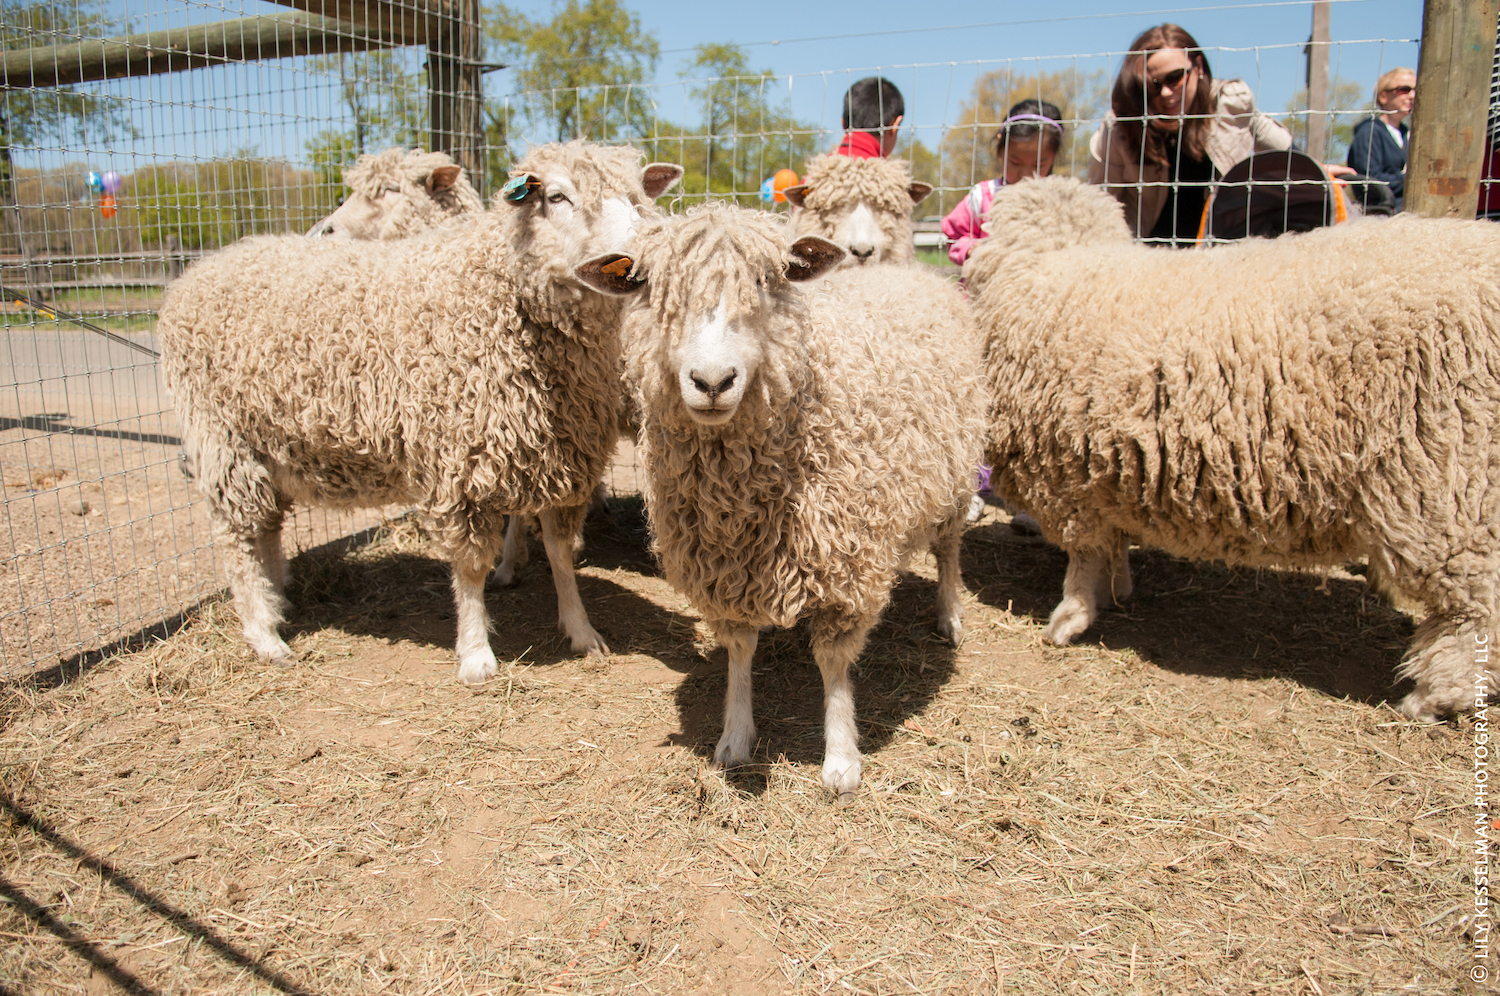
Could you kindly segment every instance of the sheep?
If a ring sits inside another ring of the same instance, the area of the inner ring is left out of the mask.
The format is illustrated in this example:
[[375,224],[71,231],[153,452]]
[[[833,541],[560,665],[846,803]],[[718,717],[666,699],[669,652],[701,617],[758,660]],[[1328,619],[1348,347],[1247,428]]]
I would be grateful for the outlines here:
[[956,645],[963,635],[958,550],[983,425],[978,339],[956,288],[922,271],[903,271],[908,281],[942,283],[948,297],[896,294],[884,270],[834,287],[794,288],[838,265],[845,253],[817,235],[789,241],[783,225],[767,214],[710,202],[641,232],[636,256],[610,255],[581,267],[579,275],[602,290],[638,295],[623,327],[627,373],[642,421],[640,444],[647,482],[645,496],[653,542],[666,578],[688,597],[729,653],[724,731],[714,750],[715,763],[726,768],[750,761],[757,737],[751,705],[751,663],[761,626],[785,627],[810,614],[813,653],[824,679],[826,751],[821,781],[846,801],[862,777],[848,668],[859,656],[909,552],[931,548],[938,564],[937,630]]
[[1399,216],[1201,251],[1171,252],[1134,245],[1119,204],[1101,189],[1051,177],[1005,188],[989,210],[989,236],[964,268],[985,344],[986,375],[993,393],[986,448],[997,492],[1025,507],[1069,557],[1063,594],[1042,635],[1065,645],[1094,624],[1099,603],[1131,594],[1127,544],[1133,540],[1187,558],[1279,567],[1320,567],[1364,559],[1375,590],[1412,599],[1427,609],[1400,670],[1417,684],[1399,705],[1406,716],[1424,720],[1465,707],[1480,671],[1492,685],[1497,674],[1484,651],[1500,617],[1500,226]]
[[847,249],[846,267],[875,262],[913,263],[916,258],[911,225],[912,208],[930,194],[933,186],[912,180],[908,163],[902,160],[824,155],[809,161],[803,183],[785,189],[786,198],[798,209],[792,221],[795,236],[820,235]]
[[459,217],[477,214],[485,209],[479,195],[470,184],[464,172],[446,153],[393,148],[374,155],[363,155],[343,173],[351,194],[340,206],[308,230],[307,237],[352,240],[387,240],[413,236]]
[[573,267],[600,252],[626,246],[643,214],[655,214],[653,200],[682,174],[677,165],[641,165],[639,151],[575,142],[534,149],[518,166],[496,206],[467,225],[432,236],[356,244],[291,236],[253,237],[197,263],[168,291],[157,322],[164,370],[215,529],[224,540],[226,569],[246,640],[262,659],[289,664],[294,656],[277,632],[286,603],[280,525],[293,502],[348,508],[406,502],[425,516],[434,545],[452,565],[460,680],[477,684],[499,670],[489,643],[482,584],[498,550],[505,513],[538,513],[559,599],[559,625],[576,653],[608,654],[579,599],[568,542],[612,452],[621,402],[620,301],[597,294],[573,278]]

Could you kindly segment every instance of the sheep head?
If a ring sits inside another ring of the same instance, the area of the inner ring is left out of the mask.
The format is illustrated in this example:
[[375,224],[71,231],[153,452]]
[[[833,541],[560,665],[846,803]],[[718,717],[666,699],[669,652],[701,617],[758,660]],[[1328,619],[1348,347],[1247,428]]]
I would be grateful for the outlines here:
[[651,409],[706,428],[729,424],[762,373],[762,366],[794,332],[804,302],[791,284],[812,280],[837,267],[846,255],[840,246],[818,236],[803,236],[789,245],[780,225],[770,215],[711,202],[640,233],[637,255],[609,254],[590,261],[577,269],[579,278],[604,293],[638,297],[626,326],[631,373]]
[[913,181],[906,161],[829,155],[810,161],[804,183],[786,189],[787,199],[799,209],[794,222],[797,235],[820,235],[848,250],[847,266],[878,262],[910,262],[914,257],[911,227],[912,208],[931,192],[931,185]]
[[397,148],[374,155],[363,155],[343,173],[351,192],[342,205],[311,228],[306,235],[310,238],[330,238],[340,240],[386,240],[418,234],[457,216],[481,211],[484,205],[461,169],[446,153],[415,150],[407,152]]
[[520,222],[529,227],[533,238],[547,243],[544,250],[561,262],[567,275],[586,260],[605,254],[628,251],[643,220],[658,215],[654,201],[683,176],[681,166],[656,162],[640,166],[641,152],[632,148],[575,141],[537,147],[519,163],[495,200],[517,211]]

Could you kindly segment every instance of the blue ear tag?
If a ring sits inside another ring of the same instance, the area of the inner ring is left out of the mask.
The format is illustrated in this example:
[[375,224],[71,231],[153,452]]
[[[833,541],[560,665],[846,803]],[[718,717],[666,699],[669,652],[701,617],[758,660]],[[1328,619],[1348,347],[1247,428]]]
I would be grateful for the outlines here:
[[511,179],[501,187],[501,199],[512,202],[519,202],[525,200],[533,187],[541,185],[529,174],[523,174]]

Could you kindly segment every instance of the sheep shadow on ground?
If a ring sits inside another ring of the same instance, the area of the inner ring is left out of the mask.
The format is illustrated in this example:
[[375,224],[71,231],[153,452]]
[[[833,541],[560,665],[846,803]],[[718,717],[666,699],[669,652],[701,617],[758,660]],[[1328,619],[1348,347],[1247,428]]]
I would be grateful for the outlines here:
[[[429,554],[414,523],[404,523],[354,556],[337,552],[300,555],[291,561],[288,597],[292,604],[283,633],[288,641],[332,627],[356,634],[393,641],[407,640],[451,653],[456,639],[456,621],[449,565]],[[539,539],[532,539],[530,560],[512,587],[489,586],[485,596],[492,623],[491,645],[500,661],[522,660],[533,665],[553,665],[578,658],[557,628],[557,601],[550,570]],[[580,572],[577,576],[580,595],[592,623],[617,654],[661,642],[661,634],[692,630],[692,620],[662,608],[629,588],[604,577]],[[656,567],[646,548],[644,518],[627,504],[610,516],[590,516],[584,528],[585,550],[578,558],[578,566],[653,574]],[[691,664],[662,656],[663,664],[684,671]]]
[[[1145,661],[1180,674],[1245,679],[1283,677],[1333,696],[1374,704],[1398,701],[1412,683],[1397,680],[1396,671],[1415,628],[1409,616],[1381,601],[1362,579],[1339,571],[1336,576],[1188,561],[1154,549],[1135,548],[1130,551],[1135,593],[1124,605],[1104,610],[1095,625],[1074,643],[1101,643],[1113,650],[1132,649]],[[1003,522],[970,528],[963,545],[963,572],[967,587],[983,602],[1044,624],[1061,596],[1068,557],[1063,551],[1036,537],[1019,537]]]
[[[904,574],[893,590],[891,602],[852,672],[861,753],[868,759],[885,747],[907,719],[923,711],[950,679],[954,671],[956,650],[936,633],[936,582],[923,577]],[[754,714],[759,736],[754,762],[727,773],[728,784],[751,795],[762,795],[768,788],[765,764],[782,759],[818,770],[824,755],[823,682],[811,648],[808,622],[804,618],[794,627],[761,633],[753,664]],[[676,691],[682,733],[671,742],[691,749],[707,763],[711,762],[722,728],[727,676],[726,651],[714,645],[687,675]]]

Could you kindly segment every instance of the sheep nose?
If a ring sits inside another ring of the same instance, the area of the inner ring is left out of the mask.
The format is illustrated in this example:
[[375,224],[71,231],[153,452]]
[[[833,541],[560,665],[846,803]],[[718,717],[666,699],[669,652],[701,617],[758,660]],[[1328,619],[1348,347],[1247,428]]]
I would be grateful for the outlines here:
[[320,239],[332,234],[333,227],[331,222],[327,222],[316,226],[307,233],[307,237],[313,239]]
[[716,383],[711,383],[700,375],[696,370],[689,374],[693,384],[696,389],[713,400],[732,387],[737,376],[737,372],[731,372]]
[[850,253],[857,258],[860,263],[867,262],[874,253],[874,247],[869,245],[849,246]]

